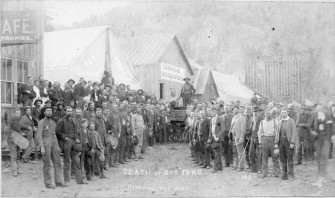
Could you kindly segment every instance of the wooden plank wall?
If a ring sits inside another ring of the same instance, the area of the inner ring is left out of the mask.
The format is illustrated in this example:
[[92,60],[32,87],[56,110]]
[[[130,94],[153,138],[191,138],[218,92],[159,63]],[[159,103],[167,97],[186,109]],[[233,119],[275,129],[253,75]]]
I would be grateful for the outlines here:
[[[246,61],[246,85],[258,92],[262,94],[271,99],[280,99],[301,101],[300,74],[300,57],[296,56],[289,56],[287,57],[271,57],[255,58]],[[258,78],[257,75],[258,68],[261,65],[265,65],[265,69],[263,78]]]
[[181,49],[178,45],[175,37],[174,39],[164,53],[160,60],[155,66],[153,69],[154,77],[153,75],[153,80],[154,84],[152,85],[154,94],[159,98],[159,85],[160,83],[164,83],[164,100],[167,100],[171,99],[171,90],[175,90],[177,95],[179,95],[183,84],[178,82],[170,81],[165,80],[161,79],[161,64],[162,62],[166,63],[186,69],[185,70],[185,75],[190,77],[191,73],[187,66],[187,64],[185,60],[182,55]]
[[[17,64],[17,60],[23,60],[28,61],[28,75],[33,77],[33,79],[38,79],[39,75],[44,73],[43,70],[43,43],[44,23],[43,2],[38,0],[17,1],[13,0],[3,0],[1,3],[1,11],[35,11],[36,13],[37,28],[36,37],[38,40],[38,44],[33,44],[15,45],[11,46],[1,47],[1,57],[13,58],[13,67],[14,69],[13,74],[14,80],[17,79],[17,70],[16,72]],[[3,119],[4,113],[8,113],[10,109],[12,109],[17,106],[17,85],[18,84],[14,83],[14,96],[13,101],[15,102],[11,105],[1,105],[1,116]]]

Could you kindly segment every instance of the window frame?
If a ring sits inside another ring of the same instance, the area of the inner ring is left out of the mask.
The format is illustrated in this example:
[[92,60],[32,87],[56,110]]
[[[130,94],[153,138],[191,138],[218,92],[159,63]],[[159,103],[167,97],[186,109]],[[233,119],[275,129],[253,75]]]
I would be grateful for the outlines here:
[[[2,56],[1,57],[1,73],[3,72],[2,69],[2,59],[6,59],[6,79],[2,79],[2,75],[0,79],[1,84],[2,82],[7,83],[11,83],[11,90],[10,103],[3,103],[2,99],[0,105],[2,106],[10,106],[14,104],[14,87],[16,78],[15,77],[15,65],[14,63],[15,59],[10,57]],[[12,79],[10,80],[7,79],[8,74],[7,63],[7,61],[10,59],[12,61],[12,65],[11,69],[12,75],[11,74]],[[4,92],[6,91],[1,89],[1,95]],[[7,94],[8,93],[5,93],[5,97]]]

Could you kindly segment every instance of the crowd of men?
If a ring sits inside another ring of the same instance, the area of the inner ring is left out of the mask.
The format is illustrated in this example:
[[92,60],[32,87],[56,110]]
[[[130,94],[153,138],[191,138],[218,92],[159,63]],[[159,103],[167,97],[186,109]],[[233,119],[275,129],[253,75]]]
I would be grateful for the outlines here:
[[[26,163],[38,163],[38,152],[42,152],[44,165],[43,167],[44,181],[47,188],[56,188],[56,186],[67,186],[72,176],[78,184],[86,184],[83,178],[89,181],[94,180],[95,175],[102,179],[106,178],[105,171],[133,161],[142,160],[147,148],[156,144],[164,144],[168,142],[168,124],[166,116],[168,107],[153,95],[148,95],[142,90],[130,90],[130,87],[123,84],[115,85],[113,78],[106,72],[100,83],[96,82],[86,82],[82,77],[77,84],[71,79],[64,85],[64,89],[61,89],[60,83],[56,82],[52,85],[41,77],[32,84],[32,78],[28,77],[26,83],[20,86],[19,96],[23,106],[23,114],[21,109],[15,109],[14,115],[10,121],[10,134],[7,138],[11,157],[11,164],[13,175],[18,176],[18,164],[20,156],[20,147],[18,147],[15,134],[20,134],[28,140],[29,146],[23,150],[22,161]],[[53,165],[55,172],[54,181],[50,172]],[[61,159],[62,152],[64,156],[64,162],[62,166]],[[30,160],[34,150],[34,160]]]
[[[331,159],[333,154],[333,147],[335,140],[335,105],[322,106],[316,105],[311,107],[302,105],[297,111],[292,103],[285,106],[280,103],[266,101],[257,99],[256,94],[248,105],[243,105],[238,101],[227,104],[223,102],[194,103],[187,106],[187,121],[186,125],[187,139],[194,163],[204,168],[213,168],[212,173],[220,171],[225,167],[231,167],[237,171],[249,171],[259,173],[261,178],[269,177],[268,164],[268,158],[271,156],[273,164],[273,169],[272,176],[277,177],[281,176],[282,180],[294,180],[294,165],[302,165],[302,159],[308,161],[312,161],[316,159],[318,167],[318,175],[325,176],[328,158]],[[210,165],[212,160],[214,161],[214,166]],[[224,156],[223,161],[220,156]],[[297,162],[293,162],[296,157]]]
[[[136,91],[123,84],[115,85],[111,73],[105,72],[101,82],[86,81],[82,77],[77,84],[71,79],[65,84],[63,90],[58,82],[52,83],[43,79],[43,76],[33,82],[31,77],[27,77],[27,82],[21,85],[19,91],[19,99],[23,106],[23,116],[21,109],[16,109],[10,123],[10,134],[18,133],[25,137],[29,143],[28,147],[23,150],[22,161],[26,163],[30,162],[31,153],[34,151],[35,162],[38,161],[38,151],[42,152],[44,165],[43,170],[46,187],[66,186],[72,176],[78,184],[85,184],[84,177],[88,181],[94,180],[95,175],[102,179],[106,178],[105,171],[134,160],[142,159],[147,147],[157,143],[164,144],[169,140],[168,134],[169,124],[167,119],[168,105],[158,101],[154,95],[150,95],[141,90]],[[185,82],[181,92],[187,116],[185,123],[185,136],[196,164],[205,168],[213,168],[213,172],[219,171],[226,167],[232,167],[237,171],[243,171],[248,170],[260,173],[263,178],[268,176],[268,159],[271,155],[274,169],[272,174],[276,177],[280,176],[285,180],[294,178],[293,155],[297,155],[296,165],[302,164],[302,152],[305,160],[318,160],[318,174],[326,174],[327,159],[332,157],[333,143],[335,139],[335,104],[330,107],[318,106],[308,107],[303,105],[297,113],[292,104],[285,106],[274,102],[269,103],[255,96],[248,105],[243,105],[238,101],[230,103],[218,102],[214,100],[204,103],[199,103],[196,99],[192,100],[195,91],[188,78],[184,78]],[[18,162],[21,150],[12,134],[8,136],[8,142],[11,158],[11,165],[14,177],[18,175]],[[50,175],[52,165],[55,171],[55,176]],[[61,163],[61,152],[64,156],[64,164]],[[224,166],[220,156],[224,156]]]

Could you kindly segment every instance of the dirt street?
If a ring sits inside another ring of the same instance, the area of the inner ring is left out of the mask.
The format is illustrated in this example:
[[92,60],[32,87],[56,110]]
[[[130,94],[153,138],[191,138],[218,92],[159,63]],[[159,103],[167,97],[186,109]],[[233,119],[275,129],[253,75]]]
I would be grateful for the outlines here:
[[244,172],[235,172],[230,168],[224,168],[223,171],[213,174],[210,169],[202,169],[195,165],[189,156],[189,149],[185,143],[170,143],[172,144],[162,146],[156,145],[144,155],[145,159],[138,161],[133,161],[118,168],[110,169],[106,172],[107,179],[98,179],[89,183],[88,185],[77,185],[72,178],[70,186],[65,188],[49,189],[45,188],[43,181],[42,170],[43,164],[41,160],[39,164],[20,164],[22,174],[15,178],[11,175],[8,161],[2,161],[2,197],[110,197],[181,197],[242,196],[335,196],[335,162],[331,160],[328,168],[330,177],[324,180],[316,177],[316,162],[311,162],[305,163],[301,166],[295,166],[296,179],[292,181],[287,180],[283,181],[279,178],[270,177],[266,179],[258,178],[256,173]]

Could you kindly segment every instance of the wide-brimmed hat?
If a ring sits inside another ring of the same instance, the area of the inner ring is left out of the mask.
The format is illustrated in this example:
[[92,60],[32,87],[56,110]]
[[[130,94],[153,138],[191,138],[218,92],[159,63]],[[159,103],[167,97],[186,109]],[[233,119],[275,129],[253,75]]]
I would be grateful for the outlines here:
[[49,105],[45,105],[41,110],[41,113],[44,114],[45,110],[49,108],[52,110],[54,109]]
[[182,80],[184,81],[188,80],[188,81],[192,80],[190,78],[186,77]]
[[113,149],[117,149],[116,148],[118,145],[118,139],[114,134],[112,135],[111,136],[109,140],[111,145]]
[[122,83],[118,85],[117,88],[121,87],[122,86],[126,87],[124,86],[126,85]]
[[137,93],[142,92],[143,95],[144,91],[141,89],[140,88],[137,92]]
[[97,82],[93,82],[92,86],[94,87],[95,86],[99,86],[99,83]]
[[275,104],[275,106],[283,107],[284,106],[280,103],[276,103],[278,104]]
[[212,150],[212,145],[210,144],[206,144],[206,150],[208,151]]
[[216,149],[220,147],[219,143],[220,144],[219,142],[216,142],[211,144],[212,148],[212,149]]
[[42,105],[43,101],[40,99],[36,99],[34,102],[35,107],[37,105],[35,104],[39,101],[40,101]]
[[236,109],[234,108],[240,109],[240,107],[236,105],[234,105],[231,110]]
[[66,82],[68,83],[72,81],[74,85],[75,83],[76,82],[72,79],[70,79]]
[[27,111],[25,110],[30,109],[31,111],[32,107],[30,106],[26,106],[25,108],[24,106],[24,111]]
[[60,102],[57,103],[57,107],[59,107],[61,104],[64,108],[64,103],[60,101]]
[[137,145],[139,141],[137,136],[135,136],[137,135],[133,136],[131,140],[131,144],[134,146],[138,146]]
[[261,110],[259,106],[253,106],[253,112],[257,112]]
[[80,143],[75,143],[73,147],[73,150],[76,152],[81,152],[82,150],[82,144]]
[[89,150],[88,152],[88,156],[92,158],[93,156],[94,158],[95,151]]
[[105,157],[104,152],[100,152],[99,157],[98,158],[100,162],[101,162],[105,161]]

